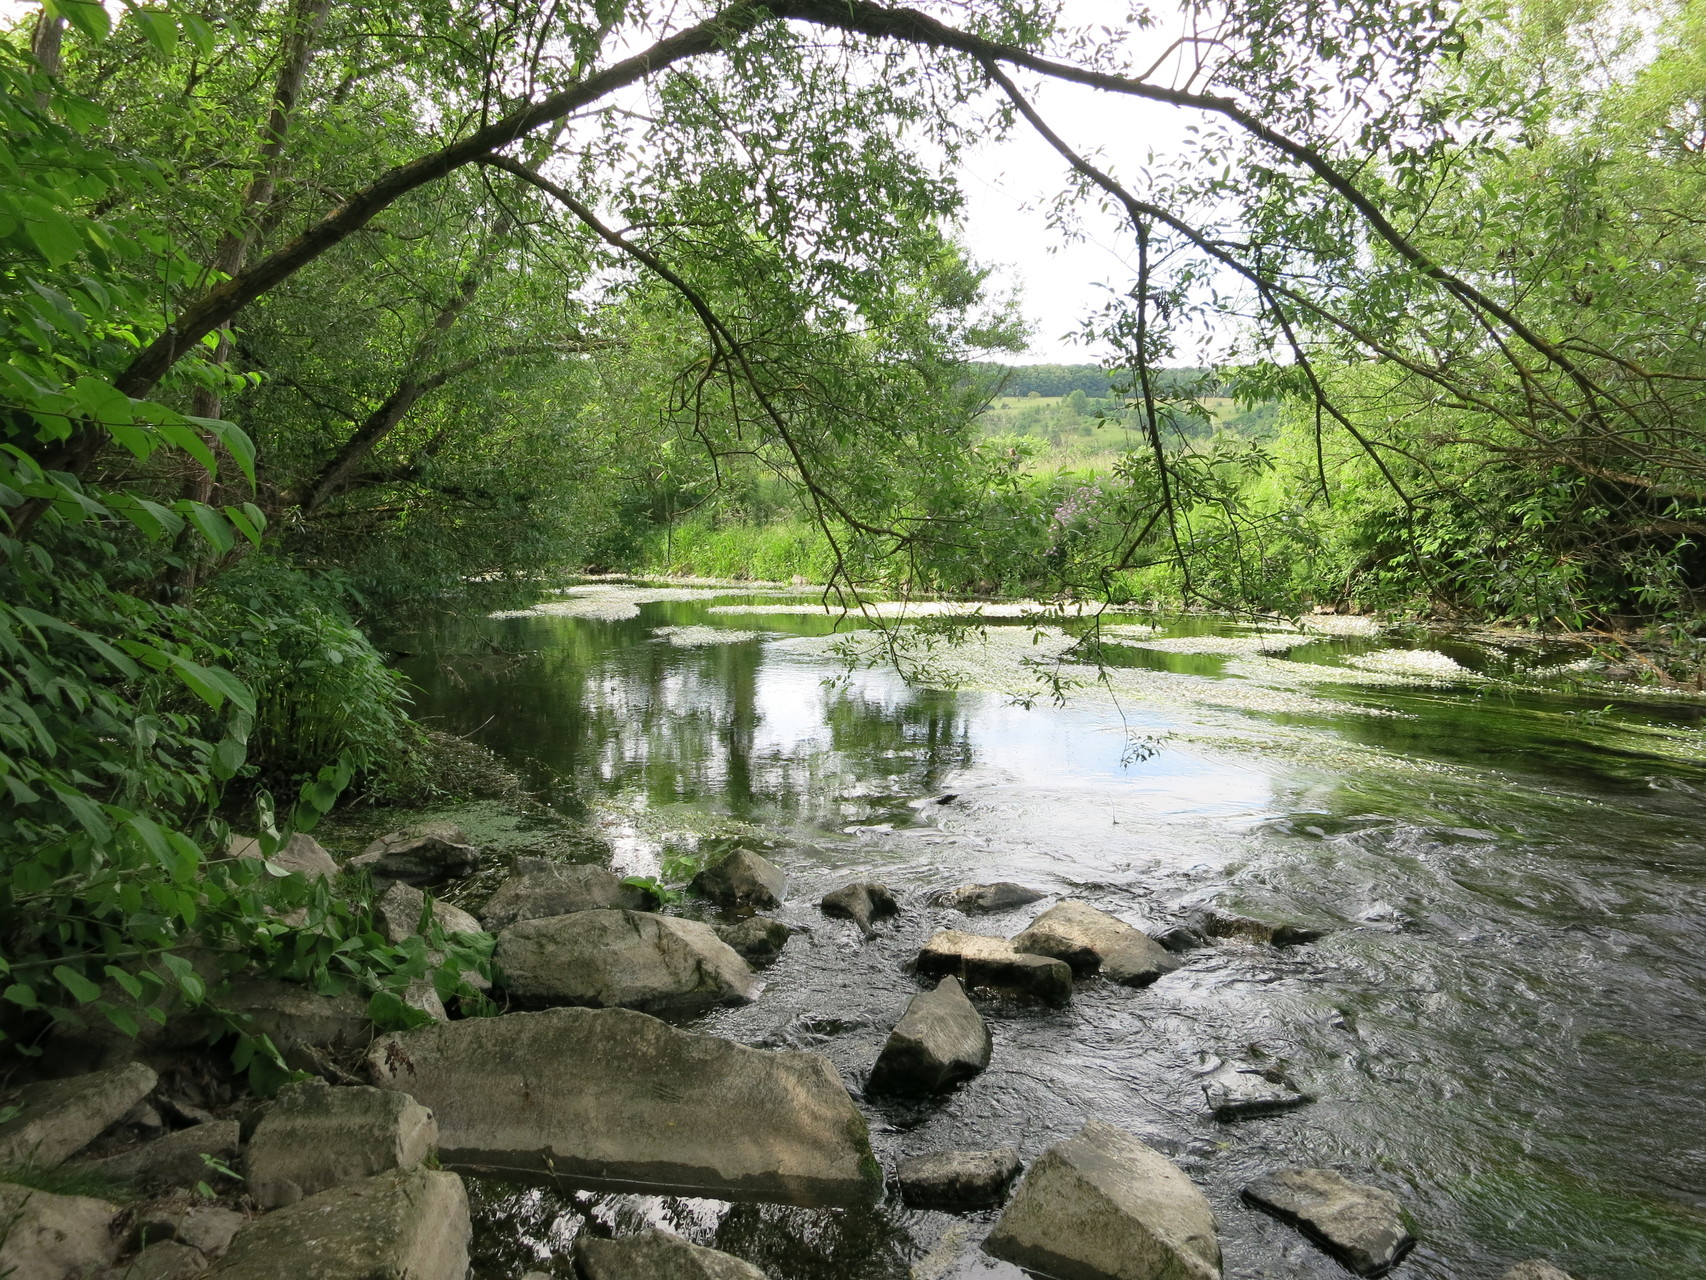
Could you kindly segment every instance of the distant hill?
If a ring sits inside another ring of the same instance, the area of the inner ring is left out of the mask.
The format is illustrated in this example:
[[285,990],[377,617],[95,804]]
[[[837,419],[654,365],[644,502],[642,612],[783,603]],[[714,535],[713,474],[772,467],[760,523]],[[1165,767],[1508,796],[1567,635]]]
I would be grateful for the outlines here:
[[[1001,379],[999,394],[1010,396],[1062,397],[1081,389],[1089,398],[1102,399],[1109,396],[1112,382],[1117,379],[1124,386],[1130,375],[1123,372],[1112,376],[1102,366],[1091,364],[1051,364],[1007,365],[983,362],[970,365],[975,374],[992,380]],[[1156,371],[1157,392],[1164,392],[1183,383],[1196,384],[1209,371],[1199,368],[1177,368]],[[1215,387],[1204,387],[1201,394],[1215,394]]]

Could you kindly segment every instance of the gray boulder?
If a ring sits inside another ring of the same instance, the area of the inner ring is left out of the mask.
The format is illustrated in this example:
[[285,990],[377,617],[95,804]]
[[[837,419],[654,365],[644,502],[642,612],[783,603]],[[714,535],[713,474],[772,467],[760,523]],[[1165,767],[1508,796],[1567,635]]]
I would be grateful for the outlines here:
[[641,887],[627,884],[604,866],[564,863],[542,858],[518,858],[510,877],[497,889],[481,911],[481,920],[487,931],[496,932],[520,921],[565,915],[587,910],[610,909],[650,910],[656,905],[652,895]]
[[999,882],[991,884],[968,884],[945,891],[936,898],[938,905],[967,913],[995,913],[1016,909],[1043,899],[1048,894],[1011,882]]
[[[299,832],[292,835],[284,845],[272,855],[270,862],[286,871],[301,874],[311,879],[322,879],[336,876],[340,870],[337,862],[312,836]],[[227,843],[227,854],[234,857],[260,859],[264,856],[258,839],[252,837],[232,836]]]
[[825,895],[819,903],[824,915],[852,920],[866,937],[871,936],[874,931],[873,924],[875,920],[899,914],[899,906],[892,894],[885,886],[872,882],[856,882],[841,887]]
[[636,1008],[651,1012],[696,1013],[718,1006],[751,1003],[757,996],[757,983],[748,964],[705,923],[628,910],[599,910],[520,922],[500,932],[492,959],[503,986],[515,1003],[529,1007],[572,1005]]
[[419,887],[475,875],[480,870],[480,853],[460,828],[448,822],[435,822],[413,826],[382,836],[348,864],[351,869],[367,869],[375,880],[400,880]]
[[440,1131],[440,1158],[448,1165],[507,1173],[548,1173],[571,1185],[824,1206],[872,1203],[881,1193],[882,1174],[870,1151],[865,1123],[829,1060],[815,1054],[767,1051],[680,1030],[641,1013],[615,1009],[561,1008],[458,1022],[387,1036],[375,1045],[368,1064],[376,1084],[408,1092],[435,1112]]
[[1005,1199],[1008,1188],[1021,1171],[1020,1153],[1010,1148],[980,1151],[943,1151],[911,1157],[900,1162],[896,1175],[903,1199],[911,1207],[933,1209],[980,1209],[998,1205]]
[[299,984],[273,978],[252,976],[236,979],[217,1003],[228,1012],[247,1015],[251,1030],[269,1037],[291,1067],[316,1072],[328,1061],[358,1055],[371,1043],[373,1032],[366,998],[353,992],[340,995],[321,995]]
[[194,1248],[206,1257],[216,1257],[225,1253],[235,1235],[250,1221],[240,1213],[214,1205],[198,1205],[188,1208],[160,1207],[140,1213],[133,1227],[131,1241],[133,1247],[144,1247],[158,1241],[177,1241]]
[[1097,973],[1121,985],[1141,987],[1178,968],[1180,962],[1141,931],[1080,901],[1062,901],[1041,915],[1012,941],[1018,952],[1054,957],[1068,964],[1077,974]]
[[1350,1182],[1332,1170],[1293,1167],[1264,1175],[1243,1187],[1244,1200],[1295,1227],[1360,1276],[1383,1275],[1415,1243],[1403,1223],[1397,1198],[1384,1190]]
[[1246,888],[1228,894],[1224,900],[1194,913],[1187,924],[1206,937],[1281,947],[1314,942],[1332,931],[1333,923],[1320,913],[1309,909],[1285,896],[1265,890]]
[[934,1093],[986,1069],[990,1060],[993,1040],[986,1024],[966,996],[956,978],[944,976],[934,990],[916,995],[891,1033],[870,1074],[866,1088],[867,1093]]
[[430,1111],[404,1093],[364,1086],[334,1087],[318,1079],[286,1085],[267,1109],[248,1143],[245,1162],[249,1192],[265,1210],[293,1204],[332,1186],[367,1178],[391,1169],[412,1169],[434,1152],[438,1128]]
[[10,1280],[75,1280],[108,1264],[117,1256],[119,1243],[113,1231],[121,1213],[120,1207],[94,1198],[53,1194],[0,1182],[0,1275]]
[[[416,934],[427,905],[426,895],[421,889],[401,881],[393,881],[374,902],[374,922],[377,929],[391,944],[395,945]],[[450,904],[434,899],[431,905],[432,918],[448,934],[479,934],[484,932],[479,921],[468,913]]]
[[762,856],[749,850],[737,849],[716,863],[699,872],[690,883],[690,890],[725,907],[775,908],[786,898],[786,876],[780,868]]
[[78,1169],[101,1177],[134,1182],[147,1186],[171,1186],[192,1187],[203,1180],[216,1185],[220,1176],[211,1170],[205,1157],[210,1157],[229,1167],[237,1158],[240,1148],[240,1126],[236,1120],[216,1120],[164,1135],[127,1151],[106,1158],[77,1162]]
[[918,974],[931,977],[954,976],[966,987],[983,987],[1037,998],[1058,1008],[1070,1003],[1073,977],[1069,965],[1053,958],[1017,952],[1009,940],[945,929],[932,936],[920,951],[914,964]]
[[118,1270],[120,1280],[187,1280],[205,1270],[208,1265],[207,1256],[191,1246],[172,1240],[164,1240],[144,1248],[127,1264]]
[[1207,1200],[1180,1169],[1131,1134],[1093,1120],[1072,1138],[1053,1147],[1032,1165],[983,1246],[992,1256],[1043,1274],[1081,1280],[1221,1280],[1221,1261],[1214,1217]]
[[716,924],[713,928],[718,938],[750,963],[769,963],[780,955],[793,931],[785,922],[769,917],[753,916],[732,924]]
[[1282,1072],[1275,1068],[1231,1063],[1221,1066],[1201,1081],[1207,1111],[1217,1120],[1228,1122],[1282,1113],[1312,1103],[1316,1097],[1301,1090]]
[[1547,1261],[1536,1259],[1522,1262],[1511,1268],[1504,1273],[1500,1280],[1572,1280],[1571,1276]]
[[1171,953],[1180,954],[1208,946],[1208,940],[1196,930],[1186,925],[1175,925],[1153,936],[1155,942]]
[[466,1280],[471,1229],[468,1201],[461,1179],[452,1173],[420,1169],[396,1170],[363,1180],[341,1184],[254,1221],[237,1234],[224,1258],[205,1275],[223,1280],[435,1280]]
[[20,1108],[18,1115],[0,1126],[0,1168],[26,1164],[54,1168],[82,1149],[108,1128],[121,1120],[157,1086],[156,1072],[138,1062],[64,1079],[33,1082],[0,1101]]
[[766,1280],[764,1271],[729,1254],[693,1244],[677,1236],[656,1229],[621,1239],[597,1238],[584,1233],[577,1237],[574,1258],[580,1280]]

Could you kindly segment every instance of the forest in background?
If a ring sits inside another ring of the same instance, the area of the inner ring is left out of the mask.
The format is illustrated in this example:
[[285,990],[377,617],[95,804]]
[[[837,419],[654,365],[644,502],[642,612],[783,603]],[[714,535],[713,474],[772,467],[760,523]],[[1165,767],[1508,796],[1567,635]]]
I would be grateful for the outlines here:
[[[453,989],[467,957],[385,944],[363,907],[222,852],[233,819],[274,849],[358,788],[379,796],[431,785],[431,750],[370,633],[436,614],[481,612],[586,566],[671,568],[824,581],[831,591],[1010,592],[1288,613],[1328,605],[1615,635],[1650,652],[1655,679],[1698,676],[1706,519],[1701,197],[1706,183],[1706,9],[1698,0],[1636,8],[1552,0],[1522,7],[1187,3],[1188,40],[1151,68],[1131,31],[1059,32],[1047,2],[974,0],[931,16],[859,0],[739,0],[652,10],[619,1],[340,6],[329,0],[177,0],[151,5],[55,0],[25,13],[0,41],[0,328],[6,343],[0,449],[0,838],[17,856],[0,874],[0,1033],[26,1049],[51,1025],[99,1018],[130,1034],[172,1000],[204,1002],[208,984],[181,955],[189,939],[284,976],[387,995],[430,970]],[[1129,291],[1086,316],[1084,338],[1109,356],[1104,379],[1055,389],[1109,438],[1089,468],[1039,432],[989,429],[1003,366],[1025,348],[1023,316],[954,240],[962,149],[1014,128],[1035,131],[1061,156],[1063,230],[1094,203],[1119,213],[1138,246]],[[1051,128],[1026,88],[1042,76],[1095,87],[1115,109],[1187,111],[1199,125],[1194,152],[1166,164],[1107,168]],[[1216,370],[1178,370],[1175,338],[1187,329],[1219,334],[1228,356]],[[277,1056],[250,1036],[242,1063],[266,1070]]]

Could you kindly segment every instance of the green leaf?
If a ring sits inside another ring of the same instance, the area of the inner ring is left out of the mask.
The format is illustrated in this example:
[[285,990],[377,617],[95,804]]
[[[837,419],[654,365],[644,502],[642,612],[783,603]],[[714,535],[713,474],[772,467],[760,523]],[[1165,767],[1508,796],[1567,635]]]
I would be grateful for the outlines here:
[[229,523],[217,512],[201,503],[185,499],[180,501],[178,508],[219,555],[227,554],[235,545],[236,538]]
[[53,976],[79,1003],[88,1004],[100,998],[100,988],[81,974],[62,964],[54,967],[52,971]]
[[141,27],[145,36],[163,58],[170,58],[175,51],[179,37],[179,27],[170,14],[142,8],[132,9],[133,15]]
[[50,266],[57,268],[77,258],[83,252],[84,240],[75,224],[60,211],[39,206],[26,221],[26,232],[31,242]]
[[99,0],[44,0],[44,8],[62,15],[79,31],[94,41],[103,41],[111,31],[111,19],[104,6]]

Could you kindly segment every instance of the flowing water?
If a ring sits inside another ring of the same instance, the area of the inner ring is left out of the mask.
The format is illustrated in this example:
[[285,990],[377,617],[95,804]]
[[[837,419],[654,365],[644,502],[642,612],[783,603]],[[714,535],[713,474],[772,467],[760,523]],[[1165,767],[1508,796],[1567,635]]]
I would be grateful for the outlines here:
[[[1492,1280],[1517,1259],[1548,1256],[1582,1280],[1669,1280],[1706,1276],[1706,770],[1697,703],[1522,689],[1487,676],[1536,656],[1348,635],[1267,632],[1195,618],[1106,628],[1098,668],[1048,621],[1001,618],[930,654],[918,681],[875,661],[874,630],[812,610],[812,597],[597,586],[531,612],[440,635],[413,663],[423,717],[492,747],[542,791],[597,821],[620,871],[675,880],[734,838],[763,839],[791,878],[784,918],[799,926],[758,1001],[690,1024],[740,1041],[825,1053],[855,1092],[917,982],[904,965],[938,927],[1012,935],[1045,905],[969,920],[929,903],[934,890],[973,881],[1015,880],[1159,929],[1208,902],[1286,913],[1333,930],[1309,946],[1212,945],[1146,990],[1082,981],[1068,1010],[987,1004],[996,1050],[987,1072],[930,1105],[862,1101],[883,1163],[932,1149],[1018,1146],[1027,1161],[1093,1117],[1127,1128],[1172,1156],[1210,1197],[1231,1278],[1347,1275],[1295,1232],[1239,1203],[1240,1185],[1280,1164],[1325,1165],[1398,1194],[1420,1240],[1396,1276]],[[482,1183],[476,1185],[476,1274],[510,1280],[533,1268],[568,1275],[573,1236],[658,1224],[754,1261],[777,1280],[1019,1277],[976,1248],[995,1215],[954,1216],[906,1209],[822,1210]],[[1200,1080],[1222,1060],[1281,1064],[1320,1100],[1283,1115],[1226,1125],[1204,1115]],[[821,893],[851,879],[882,880],[905,907],[870,940],[816,910]]]

